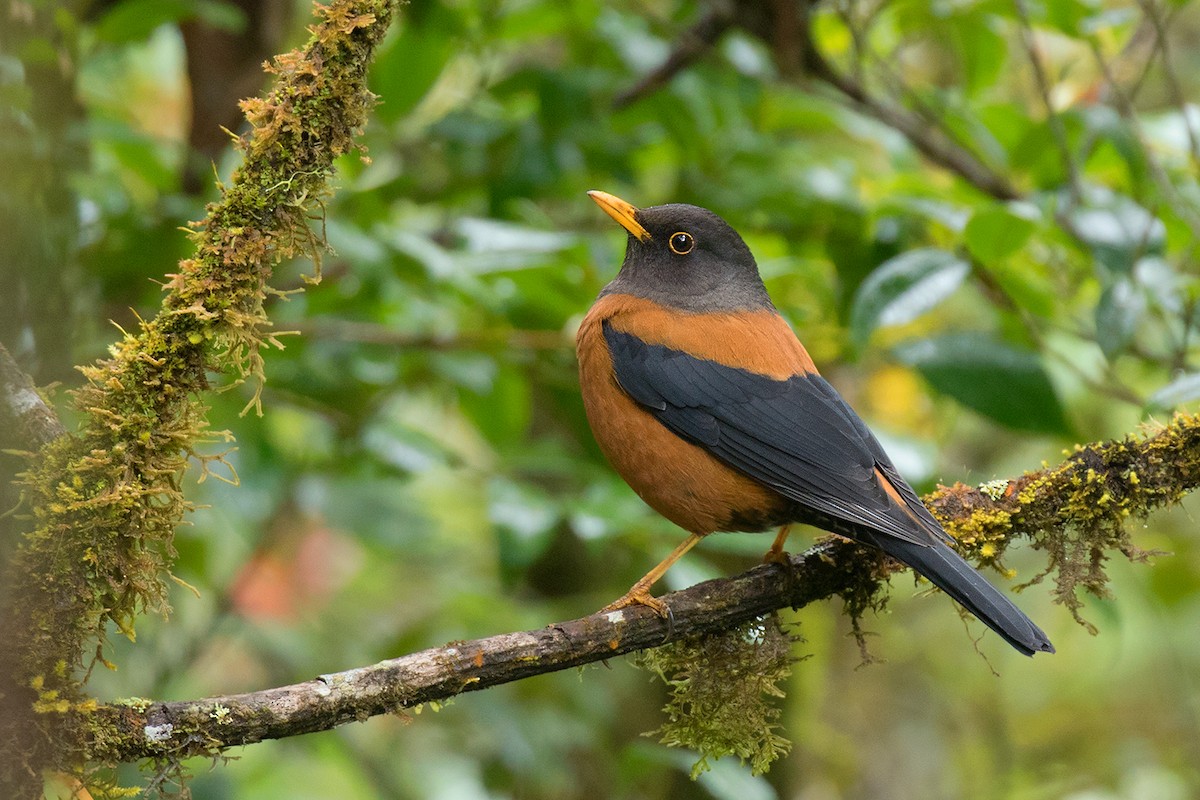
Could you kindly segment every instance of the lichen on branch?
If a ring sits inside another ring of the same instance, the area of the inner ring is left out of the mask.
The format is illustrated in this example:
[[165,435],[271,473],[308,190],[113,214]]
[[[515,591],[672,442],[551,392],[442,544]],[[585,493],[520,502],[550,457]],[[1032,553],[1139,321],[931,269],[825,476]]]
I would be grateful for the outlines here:
[[0,725],[0,755],[22,754],[21,759],[0,758],[5,767],[36,769],[50,762],[65,766],[79,754],[62,755],[85,737],[53,722],[83,716],[62,713],[87,709],[78,672],[91,641],[101,662],[105,629],[110,622],[131,638],[140,613],[168,611],[165,580],[174,557],[173,532],[190,506],[179,487],[189,460],[208,437],[203,400],[210,372],[230,373],[259,385],[264,378],[261,350],[277,342],[263,309],[273,268],[283,260],[304,255],[318,264],[323,241],[310,227],[309,217],[320,205],[335,158],[350,151],[375,99],[365,85],[366,67],[392,16],[393,0],[337,0],[318,9],[306,46],[276,59],[269,69],[278,79],[267,96],[242,104],[252,128],[236,141],[245,158],[220,198],[190,230],[196,251],[169,279],[161,312],[113,345],[108,358],[81,369],[87,383],[73,393],[73,403],[82,414],[81,428],[42,447],[23,476],[23,511],[32,522],[9,565],[3,677],[14,681],[38,710],[36,744],[14,719]]
[[1200,416],[1179,414],[1167,425],[1147,429],[1144,436],[1076,446],[1062,464],[1027,473],[1011,481],[999,481],[976,488],[958,484],[941,488],[924,499],[967,556],[1005,571],[1000,560],[1007,546],[1016,538],[1031,538],[1032,546],[1049,554],[1045,569],[1025,586],[1053,575],[1055,600],[1070,610],[1075,619],[1094,633],[1094,628],[1081,617],[1080,589],[1099,597],[1108,596],[1108,579],[1104,566],[1111,553],[1117,552],[1132,560],[1144,560],[1149,554],[1133,542],[1126,524],[1130,518],[1144,518],[1157,509],[1173,504],[1200,484]]

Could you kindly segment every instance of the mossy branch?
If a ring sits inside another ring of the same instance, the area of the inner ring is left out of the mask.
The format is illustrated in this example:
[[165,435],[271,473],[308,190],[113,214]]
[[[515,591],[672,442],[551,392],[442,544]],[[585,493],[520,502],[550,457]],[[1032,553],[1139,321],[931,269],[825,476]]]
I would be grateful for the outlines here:
[[[737,577],[710,581],[662,597],[672,612],[670,623],[642,607],[602,613],[532,631],[459,642],[294,685],[245,694],[169,703],[149,701],[100,707],[88,715],[98,738],[89,745],[87,756],[108,763],[146,758],[175,759],[255,742],[318,731],[517,680],[657,647],[667,642],[728,631],[776,610],[841,596],[855,618],[884,602],[888,576],[905,568],[878,552],[834,538],[790,559],[790,580],[774,565],[759,566]],[[1058,580],[1057,600],[1078,613],[1077,586],[1097,594],[1106,592],[1102,563],[1114,550],[1135,559],[1144,555],[1131,542],[1124,523],[1177,500],[1200,483],[1200,418],[1181,415],[1151,435],[1080,447],[1060,465],[975,489],[961,485],[940,489],[925,499],[959,540],[964,553],[996,566],[1009,543],[1024,537],[1051,556],[1046,570]]]
[[1041,582],[1045,577],[1054,576],[1054,600],[1068,608],[1079,623],[1095,631],[1078,613],[1082,606],[1078,588],[1100,597],[1107,596],[1108,578],[1103,567],[1113,551],[1137,562],[1151,554],[1134,545],[1126,523],[1130,518],[1143,519],[1156,509],[1175,503],[1200,484],[1200,418],[1179,414],[1170,423],[1143,436],[1077,447],[1061,465],[1029,473],[1011,481],[994,481],[977,488],[960,484],[940,488],[924,499],[967,556],[1004,571],[1000,560],[1010,541],[1026,537],[1049,556],[1045,570],[1025,585]]
[[67,433],[57,414],[39,393],[28,375],[23,372],[4,346],[0,343],[0,448],[35,450]]
[[273,268],[282,260],[305,255],[318,264],[322,243],[309,226],[309,215],[320,205],[335,158],[350,151],[375,99],[364,81],[368,64],[392,17],[394,0],[337,0],[316,8],[318,19],[304,48],[275,58],[276,84],[266,97],[242,103],[252,129],[237,141],[244,162],[202,220],[191,227],[196,252],[169,279],[161,312],[110,347],[111,357],[81,369],[87,381],[72,397],[84,420],[78,432],[57,437],[40,449],[21,481],[29,528],[7,567],[3,654],[0,658],[0,698],[30,700],[36,716],[0,714],[0,787],[23,785],[45,764],[69,765],[77,756],[69,751],[90,731],[55,723],[87,719],[67,712],[90,710],[78,677],[89,642],[99,642],[94,655],[99,660],[108,622],[131,638],[139,613],[168,610],[164,579],[173,560],[172,535],[189,506],[180,492],[180,476],[207,436],[203,402],[210,372],[224,372],[262,384],[262,349],[277,344],[263,309]]

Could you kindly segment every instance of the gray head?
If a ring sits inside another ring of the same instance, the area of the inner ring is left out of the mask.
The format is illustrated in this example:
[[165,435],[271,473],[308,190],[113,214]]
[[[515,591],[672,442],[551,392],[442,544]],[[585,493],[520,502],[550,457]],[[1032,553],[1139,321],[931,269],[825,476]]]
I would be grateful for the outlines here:
[[639,209],[615,196],[594,190],[588,195],[629,232],[626,256],[618,275],[601,294],[622,293],[643,297],[673,308],[698,313],[773,308],[752,254],[738,233],[716,214],[700,207],[684,204],[669,204]]

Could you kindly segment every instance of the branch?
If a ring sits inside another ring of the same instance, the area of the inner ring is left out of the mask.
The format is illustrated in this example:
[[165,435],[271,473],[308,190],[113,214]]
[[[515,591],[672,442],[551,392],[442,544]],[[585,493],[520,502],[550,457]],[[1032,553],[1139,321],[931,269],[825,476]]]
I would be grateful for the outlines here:
[[[1088,40],[1092,55],[1104,78],[1107,89],[1110,93],[1115,107],[1122,118],[1126,121],[1144,153],[1148,171],[1164,198],[1170,202],[1172,208],[1189,228],[1194,240],[1200,239],[1200,214],[1191,197],[1183,194],[1173,182],[1148,140],[1130,96],[1121,86],[1108,59],[1105,58],[1097,41]],[[1183,118],[1185,126],[1190,124],[1185,112]]]
[[900,132],[920,152],[933,162],[957,174],[980,190],[998,200],[1005,201],[1020,199],[1022,195],[1003,175],[993,170],[969,150],[947,137],[943,132],[932,127],[923,119],[902,106],[890,104],[870,93],[864,85],[853,78],[836,70],[823,56],[812,37],[809,13],[812,4],[807,4],[806,12],[795,20],[804,74],[828,85],[850,100],[857,110]]
[[799,607],[847,591],[862,578],[855,574],[865,559],[882,560],[846,542],[827,542],[791,559],[794,581],[782,580],[776,565],[763,565],[735,578],[714,580],[662,597],[672,612],[670,622],[644,606],[605,612],[531,631],[504,634],[465,642],[456,642],[365,667],[324,675],[303,683],[251,693],[180,702],[105,706],[98,712],[102,726],[112,728],[112,736],[90,756],[102,761],[126,761],[150,757],[180,758],[265,740],[326,730],[342,724],[402,710],[529,677],[593,663],[627,653],[660,646],[668,640],[725,630],[785,606]]
[[1170,38],[1168,34],[1168,23],[1178,9],[1171,9],[1164,20],[1164,15],[1155,0],[1137,0],[1145,18],[1153,26],[1162,66],[1164,79],[1171,99],[1176,108],[1186,132],[1189,145],[1188,151],[1193,168],[1200,166],[1200,139],[1191,120],[1191,115],[1172,56]]
[[658,90],[677,74],[709,52],[716,43],[735,23],[733,2],[722,1],[714,3],[712,8],[677,38],[674,48],[662,64],[639,80],[636,84],[617,95],[612,101],[613,109],[619,110]]
[[[710,581],[662,597],[671,613],[668,621],[641,607],[601,613],[539,629],[449,644],[369,666],[321,676],[303,683],[251,693],[168,703],[145,701],[104,706],[92,713],[92,729],[106,733],[92,744],[87,757],[108,763],[146,758],[175,759],[265,740],[309,733],[526,678],[660,646],[667,641],[722,632],[780,608],[802,606],[839,594],[855,617],[880,604],[887,577],[906,568],[876,551],[832,538],[789,560],[791,578],[781,576],[776,565],[762,565],[736,577]],[[1058,585],[1054,595],[1078,617],[1077,585],[1097,594],[1106,592],[1102,561],[1114,550],[1136,560],[1145,556],[1129,539],[1123,524],[1175,501],[1200,484],[1200,417],[1180,416],[1152,435],[1079,447],[1063,464],[981,487],[943,487],[925,499],[967,555],[998,567],[1007,545],[1019,537],[1032,538],[1035,549],[1047,551]]]
[[326,317],[292,324],[291,328],[307,339],[326,340],[388,346],[395,348],[443,351],[448,350],[498,349],[507,350],[568,350],[571,346],[571,338],[556,330],[520,329],[489,329],[463,330],[448,334],[403,332],[382,324]]
[[1069,145],[1062,119],[1052,100],[1050,82],[1041,60],[1035,40],[1033,29],[1024,0],[1012,0],[1019,23],[1019,34],[1035,79],[1039,94],[1046,111],[1048,124],[1057,147],[1066,173],[1068,186],[1073,207],[1080,204],[1082,195],[1079,170]]
[[614,99],[614,107],[621,108],[660,88],[672,77],[709,52],[722,35],[733,27],[741,27],[764,42],[771,48],[780,71],[791,80],[814,79],[836,90],[860,112],[900,132],[920,152],[933,162],[957,174],[983,192],[998,200],[1005,201],[1020,199],[1023,195],[1005,177],[988,166],[973,153],[903,106],[891,104],[873,95],[858,80],[835,69],[818,50],[812,36],[809,16],[814,0],[809,0],[799,12],[792,0],[778,0],[767,4],[745,0],[739,0],[732,6],[720,2],[682,35],[664,63]]
[[0,422],[5,444],[29,450],[36,450],[66,433],[57,413],[48,405],[37,391],[30,377],[22,371],[4,346],[0,343]]

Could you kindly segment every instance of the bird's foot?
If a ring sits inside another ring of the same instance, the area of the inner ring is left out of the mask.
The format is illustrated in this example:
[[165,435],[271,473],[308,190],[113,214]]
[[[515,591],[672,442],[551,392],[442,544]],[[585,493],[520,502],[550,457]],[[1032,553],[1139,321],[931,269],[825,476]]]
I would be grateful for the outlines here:
[[763,563],[774,563],[790,569],[790,563],[789,558],[784,548],[790,529],[790,525],[784,525],[780,530],[768,551],[763,556]]
[[762,563],[767,564],[773,563],[790,569],[790,558],[786,551],[772,547],[762,556]]
[[779,532],[771,546],[763,557],[763,563],[767,564],[774,563],[784,569],[787,595],[791,597],[794,593],[796,588],[796,576],[789,557],[784,549],[784,545],[788,536],[790,526],[785,525]]
[[615,611],[633,606],[640,605],[650,608],[661,618],[669,618],[670,612],[666,603],[659,599],[652,596],[647,588],[636,586],[620,598],[601,609],[599,613]]
[[663,601],[652,596],[647,586],[635,585],[627,593],[617,600],[601,609],[599,613],[611,612],[638,605],[646,606],[654,611],[656,615],[667,621],[667,630],[660,645],[664,644],[672,638],[674,633],[674,616],[669,606]]

